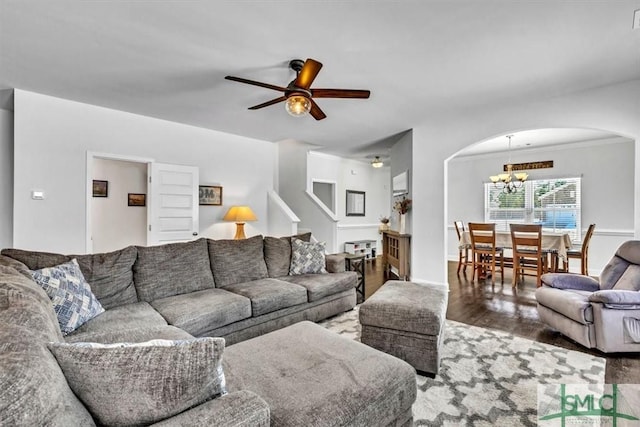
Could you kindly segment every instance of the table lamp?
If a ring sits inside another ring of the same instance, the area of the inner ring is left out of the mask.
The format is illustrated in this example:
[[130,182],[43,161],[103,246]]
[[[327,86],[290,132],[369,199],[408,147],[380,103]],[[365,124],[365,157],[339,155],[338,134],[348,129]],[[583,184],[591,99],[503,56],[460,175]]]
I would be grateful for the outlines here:
[[257,219],[255,215],[251,209],[247,206],[232,206],[227,212],[222,220],[229,221],[234,221],[236,224],[236,233],[233,239],[244,239],[246,238],[244,230],[244,226],[246,221],[256,221]]

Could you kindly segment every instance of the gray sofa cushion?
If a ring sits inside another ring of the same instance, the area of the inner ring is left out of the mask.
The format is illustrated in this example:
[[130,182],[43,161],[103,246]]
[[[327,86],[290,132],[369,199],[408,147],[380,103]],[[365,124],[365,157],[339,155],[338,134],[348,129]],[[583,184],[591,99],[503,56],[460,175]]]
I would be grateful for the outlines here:
[[94,423],[90,414],[75,396],[69,387],[55,359],[46,346],[49,341],[62,341],[62,336],[50,301],[45,292],[30,279],[0,260],[0,413],[0,425],[5,426],[92,426]]
[[586,324],[593,322],[593,310],[589,298],[592,293],[588,291],[558,289],[549,287],[541,287],[536,290],[535,296],[538,303],[579,323]]
[[604,290],[595,292],[589,296],[589,300],[592,302],[603,303],[607,308],[628,309],[640,309],[640,292],[637,291],[621,290],[614,289],[616,290]]
[[265,400],[271,409],[271,426],[387,426],[410,410],[417,394],[415,370],[407,363],[355,341],[340,336],[310,322],[304,321],[268,334],[232,345],[226,349],[223,363],[229,390],[251,390]]
[[270,411],[268,405],[258,395],[246,390],[230,393],[213,400],[204,403],[164,421],[154,424],[153,427],[175,427],[179,426],[192,427],[226,427],[230,426],[245,427],[270,427]]
[[292,255],[289,275],[313,274],[314,273],[322,274],[327,273],[326,268],[326,262],[325,258],[326,246],[326,242],[304,242],[296,238],[292,238]]
[[138,257],[133,266],[135,286],[140,300],[149,302],[158,299],[198,291],[214,287],[213,276],[210,267],[206,239],[199,239],[194,241],[182,243],[173,243],[164,245],[148,247],[138,247]]
[[335,294],[355,287],[357,283],[357,274],[354,272],[344,272],[340,273],[318,274],[308,274],[302,275],[281,277],[280,280],[291,282],[306,288],[308,295],[308,301],[311,302],[319,300],[327,296]]
[[85,255],[66,255],[44,252],[28,251],[16,249],[3,249],[1,253],[25,264],[30,270],[36,270],[61,264],[76,258],[84,277],[91,286],[92,291],[105,309],[109,309],[118,306],[137,302],[138,300],[133,282],[133,273],[132,268],[137,256],[136,247],[130,246],[114,252]]
[[208,244],[211,267],[215,279],[216,287],[222,288],[228,285],[260,279],[268,277],[268,273],[264,258],[263,243],[263,237],[259,235],[247,239],[235,240],[208,240]]
[[247,297],[251,300],[252,316],[258,316],[299,304],[303,304],[307,302],[307,291],[304,287],[294,284],[271,278],[267,278],[248,282],[244,282],[226,286],[225,290]]
[[558,289],[572,289],[590,291],[595,291],[600,289],[598,281],[592,277],[568,273],[546,273],[541,276],[541,282],[545,285]]
[[133,329],[141,327],[158,326],[166,326],[167,322],[148,302],[139,302],[141,303],[130,304],[109,310],[90,320],[64,339],[68,341],[68,337],[80,334]]
[[612,289],[615,290],[640,291],[640,265],[630,264],[625,271],[618,280]]
[[288,275],[291,262],[291,238],[295,237],[305,242],[309,242],[311,237],[311,232],[297,235],[277,238],[268,236],[264,237],[264,257],[268,271],[269,277],[274,278]]
[[188,340],[194,338],[192,335],[181,329],[174,326],[167,325],[161,326],[147,326],[143,323],[137,327],[125,329],[107,329],[99,331],[85,332],[65,337],[65,341],[68,343],[89,342],[105,344],[120,343],[126,342],[129,343],[138,343],[156,339],[169,340]]
[[49,348],[56,358],[74,392],[85,404],[102,425],[136,425],[153,423],[182,412],[203,402],[226,392],[221,360],[224,347],[224,338],[201,338],[187,341],[170,341],[160,340],[134,344],[52,343]]
[[170,324],[178,327],[195,336],[201,336],[204,332],[247,318],[251,317],[251,301],[247,298],[222,289],[208,289],[206,290],[155,300],[151,304]]

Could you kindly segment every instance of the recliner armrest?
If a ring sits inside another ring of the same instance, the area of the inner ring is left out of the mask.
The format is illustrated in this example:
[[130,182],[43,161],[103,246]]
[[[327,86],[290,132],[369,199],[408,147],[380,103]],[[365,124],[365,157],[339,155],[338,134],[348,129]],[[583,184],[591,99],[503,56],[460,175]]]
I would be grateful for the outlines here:
[[595,279],[589,276],[567,273],[546,273],[541,276],[542,283],[547,286],[559,289],[569,289],[589,291],[594,292],[600,290],[599,282]]
[[336,254],[329,254],[325,256],[325,267],[328,273],[339,273],[345,271],[345,260],[346,254],[342,253]]
[[155,427],[199,427],[240,425],[253,426],[270,426],[270,410],[268,404],[256,394],[246,390],[231,393],[203,403],[193,408],[153,425]]
[[640,309],[640,291],[618,290],[602,290],[593,293],[589,298],[590,302],[600,303],[604,304],[606,308],[621,309]]

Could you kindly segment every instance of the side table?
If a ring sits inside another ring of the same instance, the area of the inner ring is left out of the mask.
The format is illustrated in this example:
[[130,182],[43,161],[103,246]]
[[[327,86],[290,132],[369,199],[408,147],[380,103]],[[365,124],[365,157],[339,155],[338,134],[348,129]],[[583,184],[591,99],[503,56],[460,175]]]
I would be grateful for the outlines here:
[[358,277],[357,282],[356,290],[358,303],[364,302],[365,298],[365,254],[347,254],[345,257],[345,269],[348,271],[355,271]]

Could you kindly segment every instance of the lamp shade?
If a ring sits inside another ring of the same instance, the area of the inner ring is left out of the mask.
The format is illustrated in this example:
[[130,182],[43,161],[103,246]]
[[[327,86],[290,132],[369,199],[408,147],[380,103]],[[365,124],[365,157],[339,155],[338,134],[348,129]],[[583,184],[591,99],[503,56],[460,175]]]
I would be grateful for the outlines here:
[[227,212],[223,218],[223,220],[228,221],[240,222],[253,221],[257,220],[256,216],[249,206],[232,206]]

